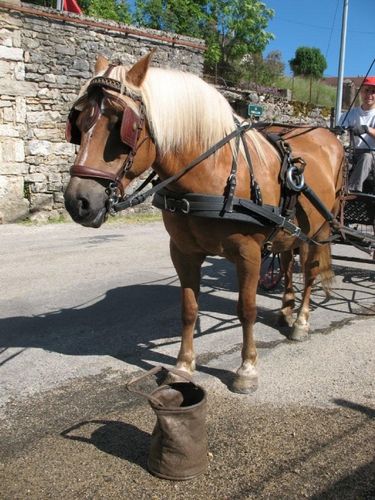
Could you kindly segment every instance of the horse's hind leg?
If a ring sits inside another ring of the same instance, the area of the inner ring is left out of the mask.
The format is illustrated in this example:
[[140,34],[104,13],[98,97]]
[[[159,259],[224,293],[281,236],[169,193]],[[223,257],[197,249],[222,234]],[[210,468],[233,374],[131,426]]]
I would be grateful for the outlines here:
[[187,371],[191,374],[195,369],[195,354],[193,344],[194,329],[198,314],[198,299],[200,284],[200,275],[201,267],[206,255],[198,254],[183,254],[171,240],[170,245],[170,254],[181,284],[181,312],[183,328],[181,344],[177,359],[176,368]]
[[240,256],[236,260],[236,264],[239,286],[238,315],[242,326],[243,334],[242,359],[242,363],[240,367],[237,371],[232,386],[232,391],[240,393],[250,393],[257,389],[258,383],[258,376],[256,367],[257,357],[257,352],[253,333],[253,329],[256,318],[256,294],[260,271],[261,257],[259,246],[254,243],[254,245],[249,244],[245,253],[243,248]]
[[293,312],[295,305],[295,294],[293,286],[293,269],[294,263],[293,250],[283,251],[280,255],[282,271],[284,276],[284,291],[282,299],[282,306],[279,313],[279,317],[278,322],[279,326],[284,327],[284,326],[291,327],[294,321],[293,316]]
[[309,327],[310,305],[311,292],[314,282],[319,273],[321,275],[322,285],[326,292],[329,290],[333,274],[331,267],[331,253],[329,244],[320,246],[316,245],[309,245],[307,248],[307,255],[305,261],[303,262],[304,284],[304,289],[301,306],[298,313],[297,318],[293,326],[293,330],[289,339],[297,341],[302,341],[308,339]]

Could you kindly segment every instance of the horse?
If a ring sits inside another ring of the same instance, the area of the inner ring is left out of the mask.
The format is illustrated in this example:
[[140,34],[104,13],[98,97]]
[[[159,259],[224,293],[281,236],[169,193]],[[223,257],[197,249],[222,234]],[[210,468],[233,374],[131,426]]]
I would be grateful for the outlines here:
[[[216,88],[194,74],[151,65],[152,51],[130,66],[110,64],[106,58],[99,55],[96,60],[94,76],[86,82],[71,110],[67,124],[67,139],[79,146],[64,195],[66,208],[73,220],[84,226],[99,228],[117,204],[124,199],[131,183],[150,168],[158,175],[160,190],[154,186],[156,205],[162,209],[163,222],[170,237],[170,255],[180,281],[182,330],[176,368],[192,374],[195,368],[193,337],[197,318],[201,267],[207,256],[221,256],[234,263],[238,280],[238,297],[237,310],[243,333],[242,363],[234,374],[230,389],[239,393],[250,393],[258,387],[257,352],[253,331],[256,315],[256,296],[263,250],[268,249],[281,254],[285,285],[280,313],[280,324],[291,328],[290,339],[298,341],[309,337],[309,305],[312,286],[319,274],[324,287],[329,290],[332,277],[330,245],[331,223],[317,207],[316,197],[330,215],[338,212],[344,157],[343,147],[336,136],[327,128],[270,125],[265,132],[279,135],[279,146],[264,133],[235,114],[228,102]],[[292,278],[294,254],[299,247],[304,285],[301,305],[294,318],[295,301]],[[291,182],[297,185],[290,198],[295,202],[280,211],[285,186],[280,173],[286,157]],[[309,197],[299,184],[300,179],[317,196]],[[233,209],[234,203],[240,207],[237,216]],[[215,210],[211,210],[210,201],[214,203]],[[195,203],[197,211],[190,210]]]

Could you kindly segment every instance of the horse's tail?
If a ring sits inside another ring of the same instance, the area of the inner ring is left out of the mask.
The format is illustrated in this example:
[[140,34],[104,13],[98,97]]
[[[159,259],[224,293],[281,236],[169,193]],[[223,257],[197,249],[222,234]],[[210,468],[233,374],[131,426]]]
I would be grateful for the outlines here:
[[319,273],[321,281],[321,284],[325,292],[328,298],[332,289],[333,283],[334,275],[332,267],[331,244],[326,244],[321,247],[319,257]]

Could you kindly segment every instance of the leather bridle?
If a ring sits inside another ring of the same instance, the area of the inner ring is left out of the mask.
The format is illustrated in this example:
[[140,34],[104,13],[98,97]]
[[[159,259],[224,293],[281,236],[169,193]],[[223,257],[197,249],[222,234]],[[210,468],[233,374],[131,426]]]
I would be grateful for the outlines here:
[[[131,169],[138,149],[149,136],[147,136],[139,143],[140,136],[145,123],[145,108],[142,100],[139,95],[124,86],[121,82],[105,76],[100,76],[92,79],[87,88],[85,96],[81,97],[73,106],[69,114],[66,130],[66,137],[68,141],[79,145],[81,142],[81,134],[76,124],[76,121],[80,112],[77,108],[87,95],[91,96],[99,93],[103,93],[107,89],[115,92],[122,96],[130,97],[137,105],[138,110],[138,114],[129,106],[125,107],[123,113],[120,133],[122,142],[129,148],[129,152],[121,166],[116,172],[106,171],[100,170],[94,167],[74,163],[70,170],[70,176],[99,179],[110,181],[108,188],[109,196],[123,197],[124,193],[123,187],[121,181],[126,174]],[[91,120],[92,127],[101,113],[98,105]]]

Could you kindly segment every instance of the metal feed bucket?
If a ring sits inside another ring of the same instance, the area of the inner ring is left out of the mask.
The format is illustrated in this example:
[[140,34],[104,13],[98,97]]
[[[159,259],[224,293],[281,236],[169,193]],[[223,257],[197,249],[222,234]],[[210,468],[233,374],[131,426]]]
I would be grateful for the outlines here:
[[[207,456],[208,450],[207,434],[205,421],[206,417],[207,401],[206,393],[203,388],[193,383],[188,374],[179,370],[159,366],[152,369],[144,375],[133,380],[127,384],[128,390],[136,393],[148,399],[149,403],[157,418],[156,424],[152,433],[148,462],[149,471],[159,477],[172,480],[187,480],[205,472],[207,468],[208,460]],[[134,384],[145,378],[157,374],[161,369],[185,379],[187,382],[176,382],[160,386],[149,395],[134,388]]]

